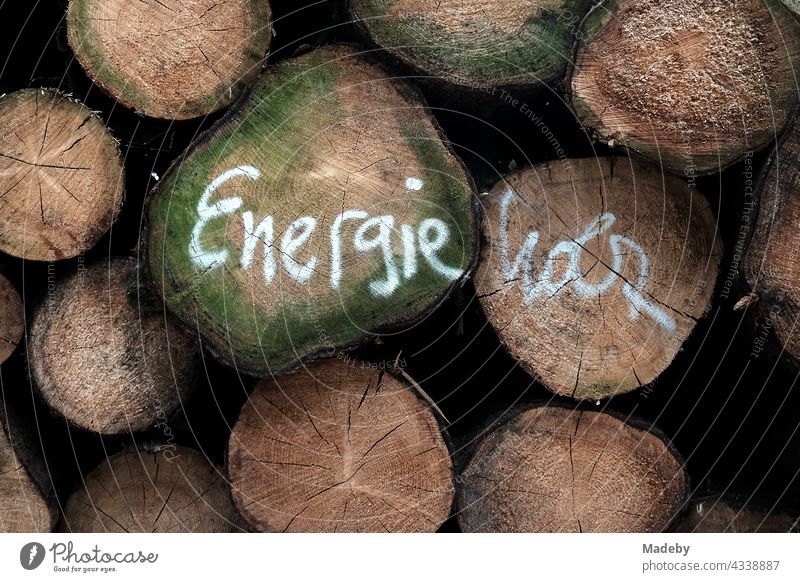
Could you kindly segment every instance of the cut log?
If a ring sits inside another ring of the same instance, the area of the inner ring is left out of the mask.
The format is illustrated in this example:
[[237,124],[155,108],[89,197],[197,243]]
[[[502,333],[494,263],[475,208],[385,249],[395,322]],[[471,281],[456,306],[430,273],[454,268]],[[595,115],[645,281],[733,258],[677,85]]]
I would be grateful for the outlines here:
[[667,368],[707,307],[714,290],[721,253],[714,220],[706,199],[678,178],[622,157],[560,161],[523,169],[500,181],[484,199],[485,210],[484,235],[486,243],[475,279],[479,301],[503,343],[524,369],[539,379],[550,391],[578,399],[598,399],[630,391],[655,379]]
[[448,0],[434,2],[419,0],[350,0],[352,17],[370,40],[421,73],[453,84],[476,88],[529,85],[555,81],[564,77],[578,26],[592,4],[592,0]]
[[798,100],[792,63],[800,56],[800,24],[777,0],[608,0],[589,13],[581,28],[579,45],[571,78],[572,104],[580,121],[594,132],[601,141],[622,145],[658,161],[667,168],[692,175],[719,171],[753,151],[765,147],[786,124]]
[[688,484],[682,461],[663,438],[654,433],[605,413],[547,406],[529,408],[514,415],[481,438],[473,456],[464,470],[457,499],[458,519],[464,532],[662,532],[686,502]]
[[61,531],[77,533],[127,532],[156,533],[219,533],[239,531],[237,514],[231,500],[228,486],[221,469],[211,464],[201,453],[189,448],[169,446],[152,451],[124,452],[108,458],[84,478],[84,485],[71,495],[65,507]]
[[147,116],[169,119],[186,119],[205,115],[231,104],[258,74],[269,47],[271,36],[270,8],[266,0],[149,0],[70,0],[67,16],[68,40],[78,60],[94,82],[122,104]]
[[56,505],[49,474],[41,455],[41,449],[32,441],[37,435],[31,431],[22,430],[15,420],[7,403],[3,400],[0,415],[0,533],[41,533],[53,531],[57,516]]
[[21,340],[24,330],[24,309],[21,299],[13,285],[0,273],[0,364],[6,361],[16,348]]
[[[778,356],[789,355],[795,362],[800,361],[800,283],[800,234],[796,228],[800,218],[800,202],[797,195],[800,183],[800,128],[796,125],[787,135],[769,162],[767,171],[760,183],[757,220],[742,267],[746,282],[755,294],[749,304],[755,303],[764,329],[774,334],[782,351]],[[763,338],[758,345],[766,344]]]
[[234,500],[246,522],[255,530],[273,532],[434,532],[448,517],[454,497],[454,475],[447,445],[433,413],[414,391],[390,375],[352,360],[327,360],[285,377],[260,382],[236,423],[229,443],[228,462]]
[[264,375],[296,366],[298,361],[363,341],[377,332],[417,318],[441,301],[474,265],[477,239],[473,187],[458,159],[447,149],[418,95],[348,47],[327,47],[279,64],[259,80],[241,109],[210,129],[160,182],[149,203],[148,262],[157,287],[171,310],[205,337],[213,353],[245,373]]
[[798,531],[798,520],[779,512],[767,510],[747,504],[743,504],[733,499],[717,497],[704,497],[692,501],[689,511],[686,516],[675,525],[672,531],[679,532],[708,533],[785,533]]
[[29,345],[29,364],[39,391],[46,402],[55,410],[77,426],[104,434],[118,434],[147,429],[159,422],[164,422],[181,404],[191,387],[196,360],[197,341],[186,335],[161,313],[149,313],[141,307],[134,260],[115,259],[108,263],[98,263],[79,270],[58,284],[36,309],[31,326]]
[[26,89],[0,97],[0,119],[3,127],[0,136],[0,251],[29,260],[56,260],[74,257],[90,249],[111,227],[123,202],[124,187],[122,161],[117,143],[108,132],[100,119],[84,105],[53,90]]

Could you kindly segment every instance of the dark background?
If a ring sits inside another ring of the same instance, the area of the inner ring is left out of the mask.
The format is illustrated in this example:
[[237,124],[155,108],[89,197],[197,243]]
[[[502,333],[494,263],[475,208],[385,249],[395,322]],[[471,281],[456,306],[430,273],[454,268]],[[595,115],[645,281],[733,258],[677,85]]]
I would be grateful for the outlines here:
[[[777,352],[753,353],[754,339],[762,332],[752,311],[732,311],[733,304],[747,291],[739,281],[725,300],[717,293],[707,317],[701,321],[672,366],[651,387],[598,404],[599,409],[607,408],[657,424],[670,438],[687,463],[693,487],[735,495],[765,507],[800,515],[800,395],[795,364],[777,359]],[[0,0],[0,94],[28,87],[58,87],[98,111],[122,146],[126,171],[126,205],[112,232],[85,256],[88,261],[115,255],[136,255],[145,195],[153,185],[151,173],[161,175],[199,131],[211,124],[219,115],[199,121],[167,122],[143,118],[119,106],[92,85],[70,53],[64,27],[66,0]],[[433,397],[449,420],[449,430],[461,458],[479,425],[516,403],[553,398],[509,359],[475,301],[472,285],[467,285],[421,322],[403,332],[384,337],[381,343],[361,348],[353,355],[372,361],[393,361],[401,349],[407,371]],[[556,158],[548,139],[516,108],[490,97],[478,108],[471,99],[461,103],[422,82],[428,103],[455,149],[466,162],[481,191],[490,188],[513,164],[520,166]],[[52,415],[33,395],[22,346],[0,369],[3,397],[8,404],[37,425],[62,500],[106,454],[163,438],[159,432],[110,438],[87,433]],[[181,413],[170,422],[178,443],[201,448],[215,463],[222,463],[228,434],[254,382],[204,355],[205,375]],[[269,63],[287,58],[310,45],[362,41],[334,1],[271,0],[275,33]],[[697,188],[708,197],[719,220],[726,256],[721,267],[720,286],[727,276],[740,228],[745,184],[742,163],[718,175],[697,179]],[[542,117],[572,158],[607,154],[607,149],[592,144],[563,101],[560,86],[517,97]],[[28,318],[52,278],[62,277],[76,267],[76,260],[53,263],[24,262],[0,253],[0,269],[23,294]],[[753,159],[756,172],[764,166],[769,152],[762,152]],[[458,530],[452,518],[442,529]]]

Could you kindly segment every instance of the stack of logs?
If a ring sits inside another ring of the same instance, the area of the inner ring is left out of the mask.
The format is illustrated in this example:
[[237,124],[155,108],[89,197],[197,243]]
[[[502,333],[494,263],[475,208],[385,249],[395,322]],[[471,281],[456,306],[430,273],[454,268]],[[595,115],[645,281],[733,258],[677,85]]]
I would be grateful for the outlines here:
[[[35,426],[18,420],[7,405],[0,428],[0,531],[341,531],[434,532],[454,514],[463,531],[785,531],[797,526],[792,518],[719,496],[702,499],[692,492],[684,460],[658,428],[594,406],[652,383],[668,368],[712,302],[723,252],[712,207],[685,177],[716,173],[770,144],[776,128],[786,135],[765,169],[758,222],[741,274],[751,290],[744,303],[775,317],[775,337],[789,355],[800,358],[800,263],[793,254],[799,248],[800,137],[790,117],[798,101],[792,64],[800,54],[800,30],[793,1],[721,0],[612,0],[592,10],[590,0],[446,0],[442,2],[349,0],[346,13],[369,52],[347,44],[318,47],[262,68],[271,43],[271,13],[266,0],[142,0],[136,3],[70,0],[65,24],[70,48],[92,81],[121,105],[151,118],[185,121],[228,109],[171,167],[148,196],[138,258],[114,257],[84,265],[54,283],[36,305],[23,305],[16,288],[0,273],[0,364],[20,347],[38,400],[73,428],[109,436],[142,433],[177,412],[192,395],[205,353],[257,381],[231,432],[223,468],[195,449],[138,442],[89,471],[71,495],[57,490]],[[22,88],[0,98],[0,252],[27,261],[60,261],[84,255],[108,233],[124,205],[125,173],[121,150],[98,113],[56,89]],[[404,370],[362,366],[345,351],[417,322],[468,282],[509,356],[559,400],[510,408],[460,443],[451,442],[442,410]],[[425,104],[424,91],[442,92],[467,108],[500,89],[561,92],[586,131],[609,148],[607,156],[559,160],[513,169],[482,194]]]

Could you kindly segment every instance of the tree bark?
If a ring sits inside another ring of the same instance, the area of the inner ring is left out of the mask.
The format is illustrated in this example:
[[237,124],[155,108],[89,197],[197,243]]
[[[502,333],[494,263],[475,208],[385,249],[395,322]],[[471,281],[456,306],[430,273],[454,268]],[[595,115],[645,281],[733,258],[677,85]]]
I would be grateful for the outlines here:
[[105,434],[119,434],[146,429],[166,420],[184,401],[192,385],[195,371],[197,342],[178,329],[163,313],[151,312],[142,306],[134,260],[115,259],[107,263],[98,263],[79,270],[59,283],[51,294],[45,297],[35,311],[30,330],[29,364],[39,392],[48,405],[79,427]]
[[448,517],[453,499],[454,477],[448,447],[433,412],[413,391],[390,374],[349,359],[324,361],[285,377],[260,382],[237,420],[229,443],[228,462],[234,500],[246,520],[254,530],[276,532],[434,532]]
[[395,57],[422,74],[444,82],[456,89],[483,89],[492,87],[529,86],[563,80],[578,25],[592,4],[592,0],[536,0],[525,2],[506,0],[447,0],[436,2],[420,0],[350,0],[351,15],[367,38]]
[[735,3],[722,0],[608,0],[590,12],[583,24],[570,83],[573,107],[580,121],[609,145],[622,145],[655,160],[669,169],[689,175],[717,172],[741,159],[745,154],[765,147],[786,124],[797,102],[793,64],[800,54],[800,24],[777,0],[747,0]]
[[112,138],[99,118],[84,105],[51,89],[24,89],[0,98],[0,116],[4,128],[0,136],[0,220],[0,251],[25,259],[47,261],[74,257],[90,249],[111,227],[123,203],[124,184],[122,162],[117,142]]
[[498,183],[483,200],[485,211],[483,231],[486,242],[475,280],[479,300],[487,316],[510,353],[550,391],[578,399],[597,399],[627,392],[653,381],[667,368],[707,308],[715,286],[722,251],[713,217],[705,198],[676,177],[663,175],[656,168],[619,157],[559,161],[520,170]]
[[2,401],[4,409],[0,415],[0,533],[41,533],[53,531],[57,516],[56,500],[49,469],[44,460],[41,449],[37,444],[38,434],[24,426],[4,397]]
[[[800,130],[796,125],[787,134],[768,164],[767,169],[759,184],[760,188],[756,223],[742,267],[745,279],[754,294],[747,297],[740,305],[752,305],[758,312],[764,329],[776,338],[780,357],[787,355],[796,363],[800,358],[800,334],[798,328],[800,309],[800,237],[796,226],[800,218],[800,203],[797,199],[797,190],[800,185]],[[762,347],[765,343],[760,337],[758,346]]]
[[766,510],[748,503],[744,504],[737,500],[723,497],[703,497],[692,501],[688,514],[674,526],[673,531],[678,532],[707,533],[785,533],[798,531],[798,520],[786,514],[776,511]]
[[130,532],[151,533],[219,533],[239,531],[238,518],[230,498],[228,486],[221,469],[209,463],[205,456],[193,449],[167,446],[153,451],[122,452],[109,458],[84,477],[84,486],[73,493],[66,504],[60,531],[76,533]]
[[473,186],[461,163],[447,148],[418,94],[351,49],[339,46],[320,49],[279,64],[257,81],[246,103],[203,135],[159,184],[149,203],[148,251],[150,271],[169,308],[203,335],[214,354],[245,373],[264,375],[295,367],[301,360],[365,341],[381,330],[417,319],[438,303],[469,273],[475,260],[477,240]]
[[267,0],[140,0],[132,3],[125,0],[70,0],[67,18],[68,40],[78,60],[94,82],[122,104],[144,115],[167,119],[185,119],[204,116],[232,103],[258,74],[269,47],[271,36],[271,15]]
[[457,497],[458,519],[464,532],[659,532],[665,530],[686,501],[688,481],[681,459],[666,441],[659,435],[601,412],[576,410],[554,406],[525,408],[483,436],[460,478],[461,485]]
[[13,285],[0,273],[0,364],[6,361],[11,354],[15,351],[22,337],[24,330],[24,308],[20,297]]

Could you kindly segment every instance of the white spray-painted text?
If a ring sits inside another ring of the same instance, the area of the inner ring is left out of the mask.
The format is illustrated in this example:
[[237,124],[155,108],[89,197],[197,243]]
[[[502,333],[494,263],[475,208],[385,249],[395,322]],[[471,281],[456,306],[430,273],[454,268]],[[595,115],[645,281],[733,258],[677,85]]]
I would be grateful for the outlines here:
[[[437,254],[450,240],[450,229],[444,221],[436,218],[424,218],[415,229],[409,224],[398,224],[393,215],[370,216],[368,212],[358,209],[344,210],[335,217],[329,230],[330,244],[330,266],[329,281],[331,289],[339,289],[343,276],[343,231],[346,223],[360,221],[352,238],[353,246],[358,253],[380,252],[385,269],[385,277],[370,281],[369,288],[373,296],[388,297],[401,287],[402,281],[413,278],[418,272],[417,254],[421,254],[429,267],[447,280],[456,280],[463,274],[463,270],[446,265]],[[286,273],[298,283],[307,283],[317,271],[318,257],[313,255],[301,264],[296,257],[301,248],[309,241],[317,227],[317,219],[311,216],[298,217],[284,231],[279,242],[275,242],[275,222],[273,216],[267,216],[257,223],[252,211],[241,212],[243,231],[243,243],[239,264],[242,269],[251,271],[259,241],[262,249],[262,275],[266,284],[270,284],[278,273],[277,252]],[[204,247],[202,233],[210,221],[240,211],[245,201],[239,196],[223,198],[211,204],[211,198],[223,184],[236,178],[245,178],[251,181],[259,180],[262,174],[256,167],[245,165],[228,170],[212,181],[205,189],[197,205],[198,219],[193,229],[188,251],[195,265],[203,269],[210,270],[220,267],[229,259],[230,250],[224,247],[212,250]],[[403,251],[402,265],[398,266],[392,243],[392,233],[399,233]],[[421,179],[411,177],[404,183],[408,190],[419,191],[424,185]]]
[[[512,262],[510,257],[508,237],[509,211],[513,193],[508,190],[502,199],[500,214],[500,254],[502,277],[508,282],[521,279],[524,301],[527,306],[540,297],[550,298],[570,286],[582,298],[596,298],[609,292],[617,281],[621,282],[621,291],[629,305],[629,318],[634,321],[643,314],[651,318],[666,331],[672,332],[677,329],[676,322],[667,311],[644,296],[649,274],[649,259],[640,245],[629,238],[616,234],[610,234],[609,241],[613,257],[612,265],[605,265],[610,272],[598,283],[587,282],[580,268],[581,256],[590,240],[606,233],[616,222],[616,216],[609,212],[601,214],[587,225],[577,238],[559,242],[551,249],[537,278],[533,275],[533,262],[534,252],[539,240],[539,231],[529,232]],[[633,283],[622,277],[623,261],[626,255],[638,258],[638,276]],[[558,265],[563,263],[562,256],[566,258],[566,266],[559,277],[556,272]]]

